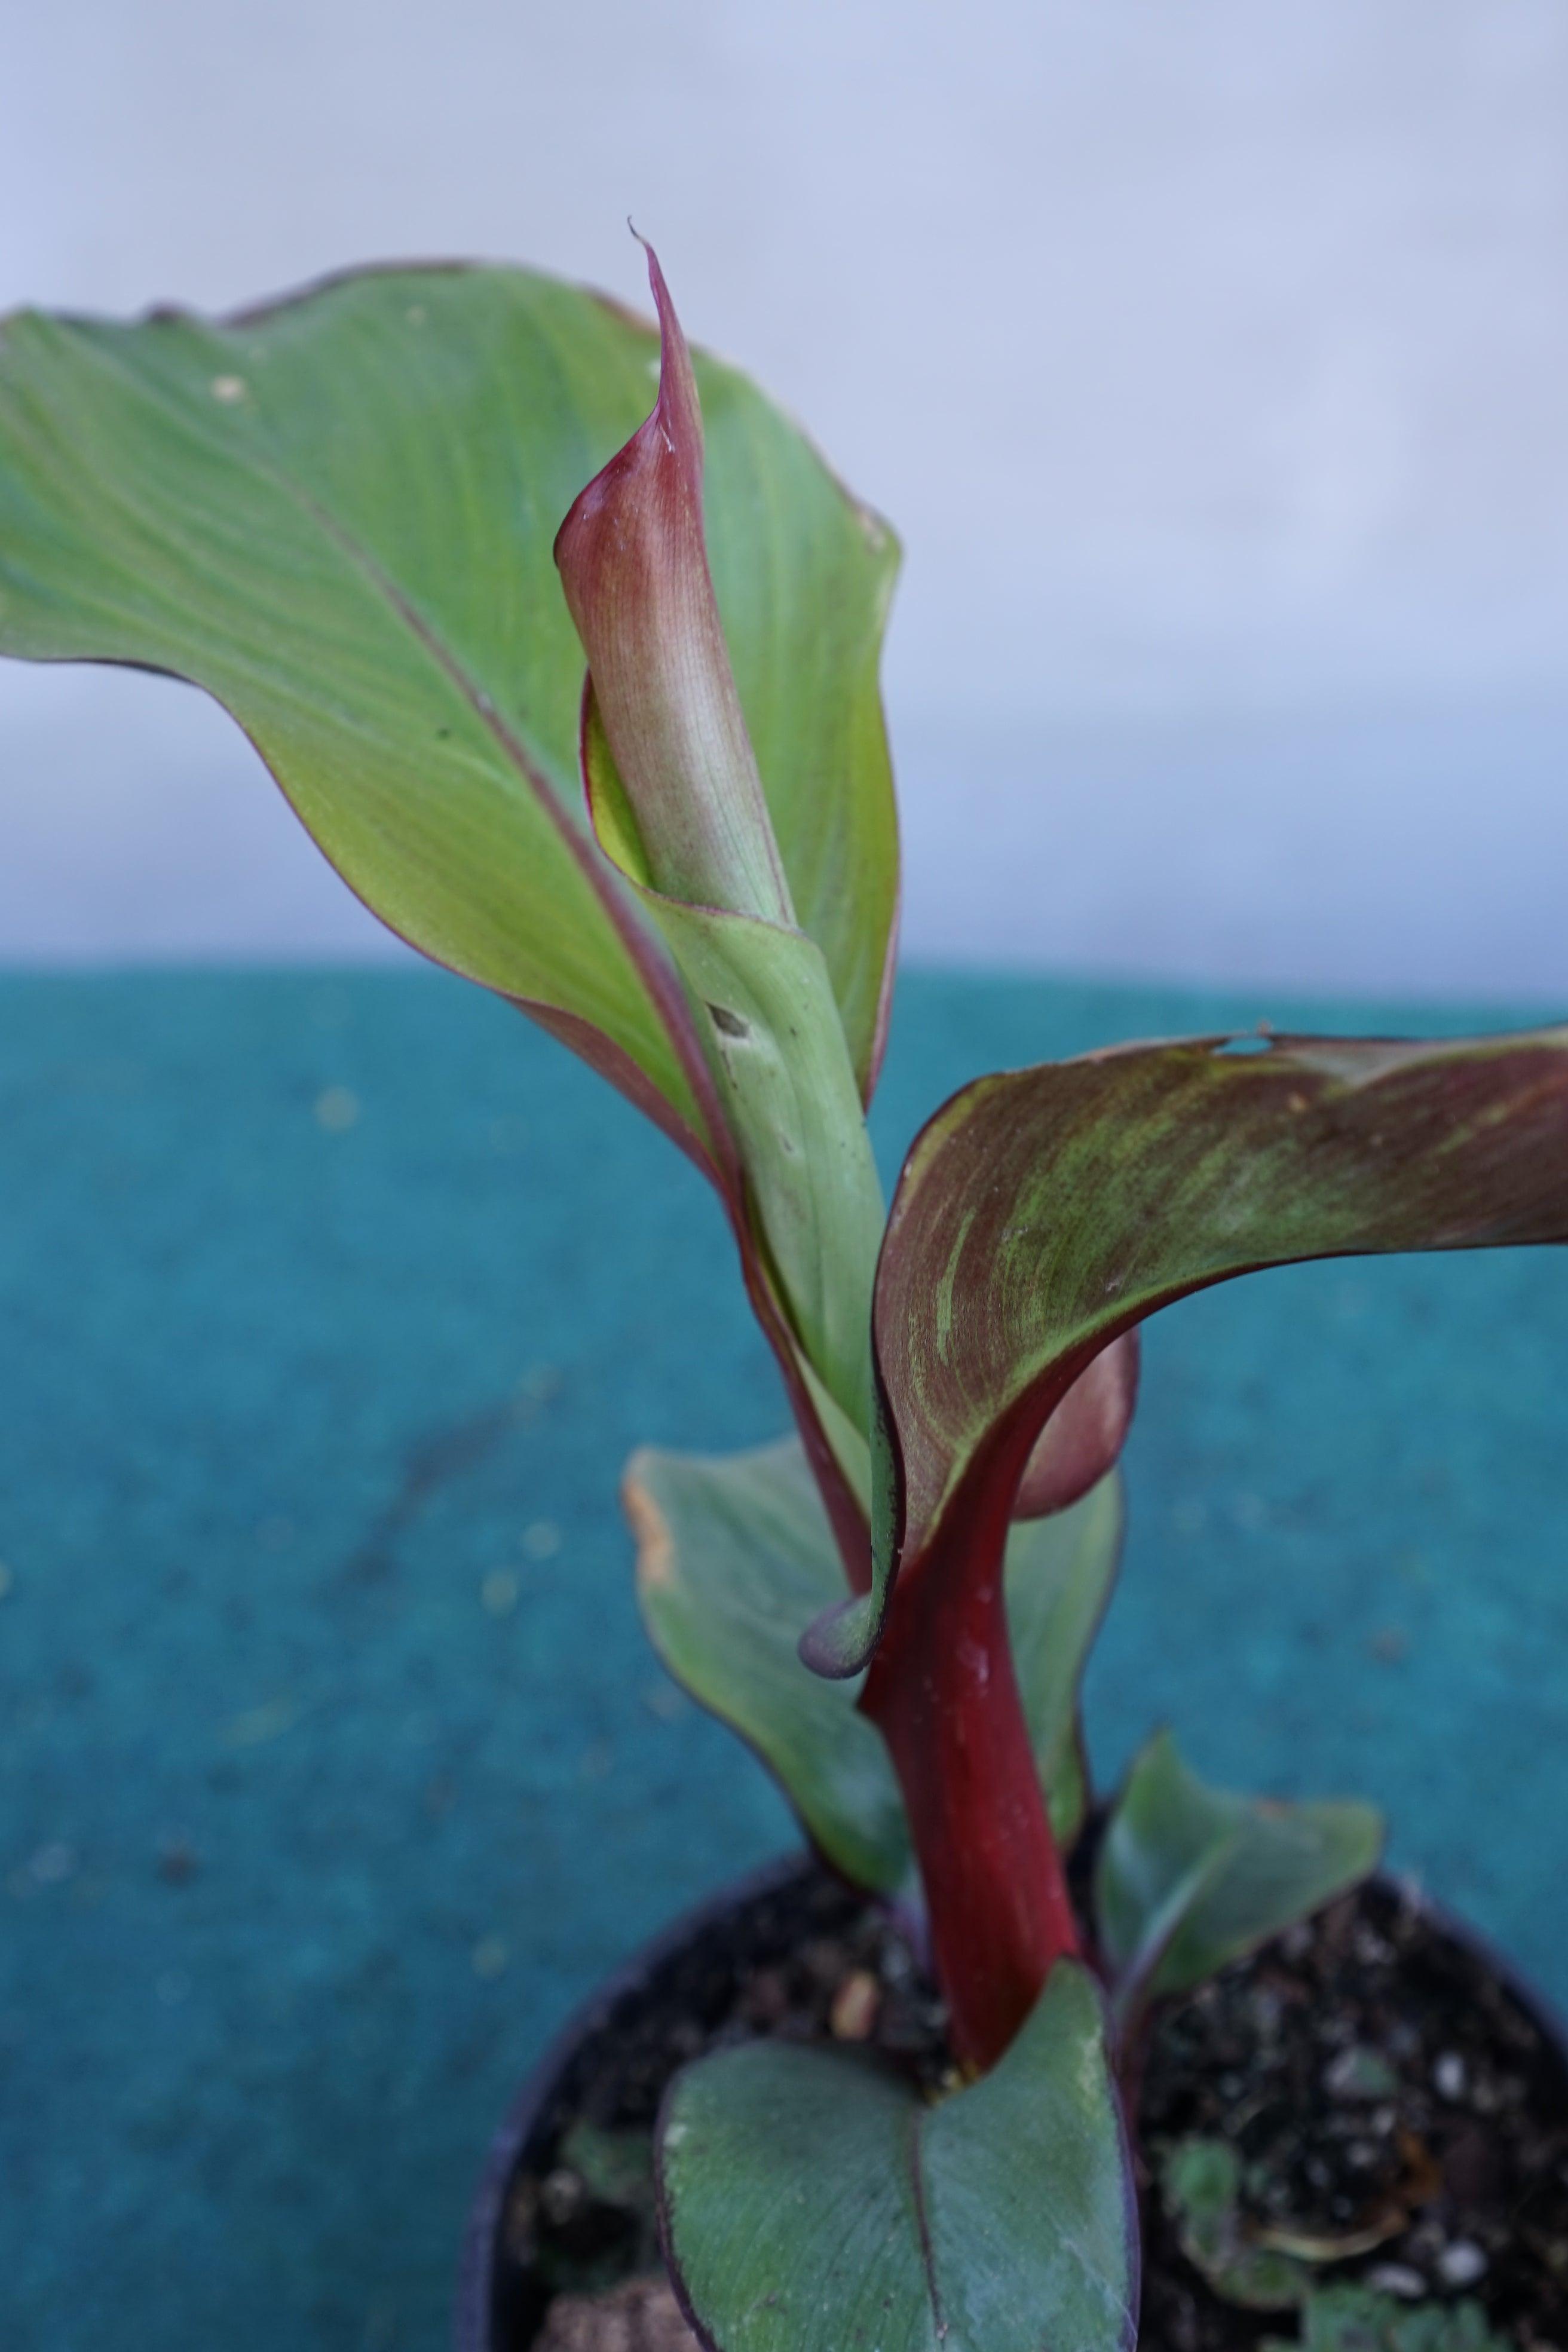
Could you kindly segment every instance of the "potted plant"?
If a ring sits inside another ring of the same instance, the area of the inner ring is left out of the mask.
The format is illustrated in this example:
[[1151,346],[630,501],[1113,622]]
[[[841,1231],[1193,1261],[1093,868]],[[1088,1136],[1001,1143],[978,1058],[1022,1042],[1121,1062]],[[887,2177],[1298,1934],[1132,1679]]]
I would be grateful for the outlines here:
[[351,887],[423,952],[517,1003],[655,1118],[714,1185],[795,1419],[789,1439],[729,1461],[638,1455],[625,1485],[648,1630],[669,1669],[756,1749],[793,1801],[814,1859],[754,1882],[640,1962],[581,2020],[502,2135],[480,2204],[458,2328],[465,2347],[700,2340],[728,2352],[1126,2347],[1138,2332],[1175,2352],[1279,2340],[1433,2352],[1547,2342],[1568,2282],[1568,2076],[1549,2021],[1473,1945],[1374,1873],[1380,1825],[1363,1804],[1261,1805],[1204,1787],[1161,1734],[1108,1805],[1091,1797],[1078,1727],[1078,1680],[1114,1574],[1121,1517],[1116,1464],[1135,1404],[1138,1326],[1165,1304],[1237,1274],[1313,1256],[1568,1240],[1568,1029],[1434,1043],[1253,1035],[1148,1044],[977,1078],[934,1113],[885,1206],[864,1125],[889,1019],[898,896],[896,825],[876,672],[897,549],[784,416],[732,369],[691,359],[651,251],[658,332],[595,296],[518,270],[363,271],[216,325],[165,310],[131,327],[23,314],[0,334],[0,647],[21,657],[131,662],[192,679],[232,711]]

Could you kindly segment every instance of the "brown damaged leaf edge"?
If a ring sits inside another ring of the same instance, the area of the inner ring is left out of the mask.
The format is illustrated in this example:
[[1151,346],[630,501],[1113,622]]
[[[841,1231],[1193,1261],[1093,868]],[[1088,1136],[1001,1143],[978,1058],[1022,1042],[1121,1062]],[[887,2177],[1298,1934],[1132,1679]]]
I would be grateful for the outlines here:
[[[623,1512],[633,1538],[635,1551],[635,1582],[639,1600],[646,1594],[670,1590],[679,1580],[676,1548],[670,1527],[640,1472],[647,1449],[640,1448],[631,1457],[622,1475],[619,1492]],[[767,1775],[794,1813],[802,1835],[829,1870],[837,1867],[818,1844],[804,1814],[796,1808],[795,1793],[738,1713],[728,1713],[703,1702],[733,1732]],[[821,1488],[823,1474],[815,1460],[811,1464]],[[811,1461],[810,1444],[803,1424],[801,1435]]]

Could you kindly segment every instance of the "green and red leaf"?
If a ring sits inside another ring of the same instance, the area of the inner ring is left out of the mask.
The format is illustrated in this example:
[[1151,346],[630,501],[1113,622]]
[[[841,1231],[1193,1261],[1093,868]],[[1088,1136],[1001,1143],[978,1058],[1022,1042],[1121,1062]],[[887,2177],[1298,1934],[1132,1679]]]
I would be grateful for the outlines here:
[[[659,389],[653,413],[576,500],[556,541],[556,560],[590,667],[583,709],[581,765],[596,839],[641,900],[679,971],[744,1182],[737,1219],[744,1248],[770,1283],[799,1352],[862,1445],[872,1417],[869,1339],[871,1283],[886,1212],[863,1118],[860,1077],[822,947],[798,926],[736,688],[709,572],[704,536],[702,420],[689,352],[652,248],[647,258],[663,337]],[[857,1529],[845,1565],[861,1574],[865,1545]]]
[[1161,1307],[1237,1274],[1320,1256],[1568,1241],[1568,1028],[1440,1043],[1278,1037],[1238,1052],[1222,1038],[1131,1047],[982,1079],[952,1097],[916,1140],[898,1186],[878,1276],[874,1329],[895,1494],[879,1513],[879,1570],[918,1562],[967,1486],[1015,1492],[1042,1426],[1102,1349]]
[[1353,1887],[1377,1866],[1383,1844],[1383,1822],[1372,1806],[1351,1801],[1287,1803],[1251,1800],[1207,1786],[1186,1766],[1168,1732],[1156,1736],[1136,1759],[1110,1816],[1095,1865],[1095,1915],[1100,1950],[1110,1974],[1113,2012],[1125,2033],[1150,2000],[1191,1990],[1224,1966]]
[[625,793],[623,832],[635,830],[637,857],[653,887],[668,898],[794,928],[794,911],[731,668],[708,564],[703,523],[703,426],[690,355],[655,252],[649,247],[647,262],[662,335],[658,401],[647,420],[576,498],[555,539],[554,552],[569,608],[586,653],[600,720]]
[[1042,1428],[1101,1352],[1162,1306],[1232,1275],[1319,1255],[1568,1241],[1568,1029],[1451,1044],[1286,1038],[1237,1052],[1220,1038],[1137,1047],[986,1078],[956,1095],[917,1139],[897,1189],[877,1278],[874,1328],[880,1409],[873,1450],[874,1579],[868,1591],[814,1628],[805,1648],[813,1662],[847,1675],[870,1664],[859,1703],[889,1739],[931,1906],[934,1954],[963,2054],[984,2066],[1003,2053],[1057,1957],[1077,1948],[1060,1856],[1037,1795],[999,1592],[999,1567],[1022,1475]]

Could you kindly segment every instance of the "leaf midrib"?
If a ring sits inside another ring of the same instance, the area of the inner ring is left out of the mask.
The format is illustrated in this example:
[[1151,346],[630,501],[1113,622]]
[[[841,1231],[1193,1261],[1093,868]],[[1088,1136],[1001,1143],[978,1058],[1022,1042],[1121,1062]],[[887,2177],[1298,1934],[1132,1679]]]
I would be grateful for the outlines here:
[[91,366],[116,378],[225,465],[242,464],[309,520],[360,574],[482,725],[510,766],[528,787],[594,892],[644,987],[710,1130],[705,1156],[717,1171],[724,1132],[716,1091],[691,1024],[678,976],[656,940],[647,932],[584,827],[574,824],[540,762],[437,628],[365,544],[289,470],[278,447],[262,403],[252,394],[257,433],[244,448],[205,425],[198,411],[173,395],[165,385],[132,367],[111,344],[77,331],[73,322],[63,322],[60,338]]

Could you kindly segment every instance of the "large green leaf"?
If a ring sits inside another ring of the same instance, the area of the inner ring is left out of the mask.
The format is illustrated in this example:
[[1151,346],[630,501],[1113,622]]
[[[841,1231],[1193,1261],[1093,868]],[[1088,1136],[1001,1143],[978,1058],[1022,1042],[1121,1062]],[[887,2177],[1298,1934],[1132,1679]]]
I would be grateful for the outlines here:
[[1133,2342],[1138,2292],[1134,2208],[1125,2145],[1107,2062],[1100,2002],[1085,1970],[1062,1961],[1005,2058],[979,2083],[930,2107],[901,2079],[847,2054],[759,2042],[701,2061],[676,2078],[662,2126],[658,2153],[665,2234],[674,2276],[707,2342],[728,2352],[1039,2352],[1042,2345],[1085,2352],[1120,2352]]
[[1437,1044],[1300,1038],[1193,1041],[1131,1048],[984,1078],[954,1096],[915,1141],[898,1186],[876,1282],[875,1342],[883,1403],[876,1599],[858,1627],[858,1664],[870,1647],[895,1570],[926,1555],[962,1488],[977,1518],[1008,1507],[1038,1428],[1105,1343],[1165,1304],[1230,1276],[1294,1260],[1374,1252],[1461,1248],[1568,1240],[1568,1028]]
[[1114,2004],[1125,2023],[1152,1998],[1182,1993],[1358,1883],[1377,1865],[1384,1825],[1373,1807],[1353,1801],[1283,1804],[1253,1801],[1205,1785],[1184,1763],[1169,1733],[1161,1733],[1139,1755],[1111,1817],[1096,1863],[1095,1900],[1099,1942],[1115,1978]]
[[[437,959],[528,1005],[674,1127],[712,1147],[710,1085],[668,957],[586,831],[575,764],[582,657],[551,558],[552,536],[574,495],[647,412],[658,354],[653,330],[587,293],[518,269],[426,268],[360,273],[222,324],[165,312],[130,326],[21,313],[0,328],[0,649],[29,658],[128,661],[190,678],[220,699],[250,735],[330,858],[382,918]],[[872,1071],[897,889],[895,824],[875,667],[897,551],[887,531],[845,494],[796,429],[733,369],[698,359],[709,446],[707,522],[712,569],[743,706],[802,927],[821,944],[865,1084]]]
[[[854,1705],[858,1685],[808,1674],[796,1654],[800,1630],[843,1589],[843,1571],[824,1506],[796,1438],[726,1458],[689,1457],[644,1448],[629,1463],[622,1493],[638,1541],[637,1590],[646,1625],[665,1664],[693,1697],[741,1733],[774,1774],[817,1847],[850,1880],[889,1895],[907,1883],[911,1861],[903,1806],[881,1737]],[[1014,1529],[1005,1564],[1006,1601],[1021,1696],[1056,1833],[1067,1844],[1080,1828],[1088,1801],[1078,1732],[1078,1694],[1082,1669],[1116,1570],[1123,1517],[1119,1482],[1113,1475],[1068,1512]]]

